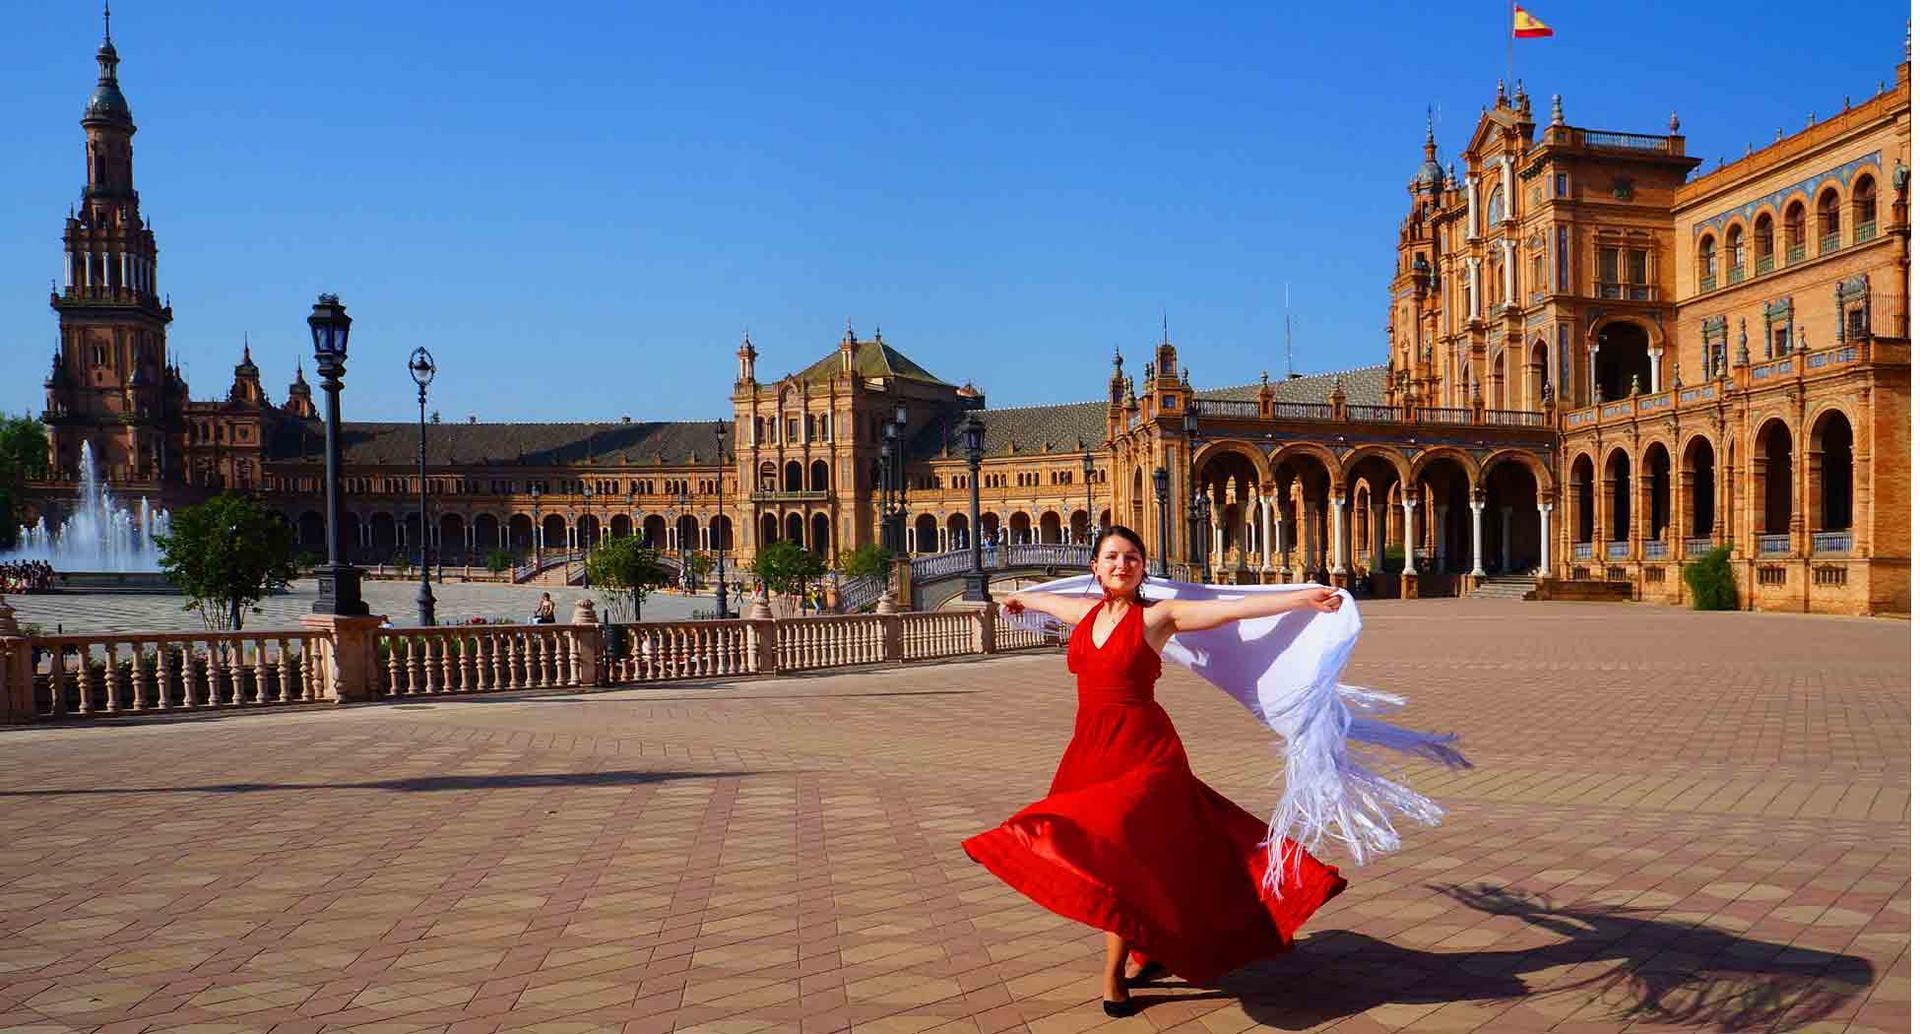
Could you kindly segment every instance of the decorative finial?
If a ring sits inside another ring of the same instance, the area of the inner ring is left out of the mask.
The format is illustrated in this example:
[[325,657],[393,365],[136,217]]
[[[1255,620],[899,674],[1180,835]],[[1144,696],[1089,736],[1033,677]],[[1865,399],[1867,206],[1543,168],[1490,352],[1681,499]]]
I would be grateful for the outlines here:
[[1117,374],[1121,371],[1124,361],[1122,354],[1118,346],[1116,344],[1113,357],[1113,365]]
[[1565,125],[1561,94],[1552,95],[1551,118],[1551,124],[1557,126]]
[[104,38],[107,43],[111,44],[111,11],[110,0],[106,0],[103,4],[103,12],[105,28],[104,31]]
[[1503,78],[1498,81],[1495,104],[1496,108],[1505,107],[1507,103],[1507,97],[1505,80]]
[[1810,128],[1816,124],[1816,117],[1814,111],[1809,111],[1807,115],[1806,125]]
[[1784,139],[1784,132],[1783,127],[1776,127],[1776,134],[1774,140],[1777,142]]
[[879,344],[883,339],[882,337],[881,328],[876,324],[874,336],[874,341]]
[[1163,336],[1161,344],[1164,345],[1170,344],[1170,338],[1168,328],[1168,320],[1165,308],[1163,306],[1162,321]]
[[1263,369],[1260,375],[1260,382],[1264,390],[1269,384],[1269,372]]
[[1681,124],[1677,114],[1677,110],[1670,111],[1669,126],[1669,133],[1677,135],[1680,131]]
[[1745,317],[1741,317],[1739,321],[1739,333],[1738,337],[1739,349],[1737,356],[1737,364],[1744,367],[1750,363],[1750,355]]

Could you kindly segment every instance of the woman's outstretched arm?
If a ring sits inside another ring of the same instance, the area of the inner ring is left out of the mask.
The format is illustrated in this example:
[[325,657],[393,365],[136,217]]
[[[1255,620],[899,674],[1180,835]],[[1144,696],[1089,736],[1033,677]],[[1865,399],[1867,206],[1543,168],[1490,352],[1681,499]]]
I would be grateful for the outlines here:
[[1343,599],[1336,588],[1316,587],[1288,592],[1251,592],[1239,599],[1225,600],[1168,600],[1160,602],[1152,610],[1165,609],[1165,617],[1160,620],[1171,628],[1167,635],[1212,629],[1235,621],[1271,616],[1300,608],[1328,612],[1339,609]]
[[1046,614],[1070,625],[1079,622],[1100,597],[1092,595],[1066,595],[1048,592],[1016,592],[1001,598],[1002,605],[1009,614],[1017,614],[1026,608]]

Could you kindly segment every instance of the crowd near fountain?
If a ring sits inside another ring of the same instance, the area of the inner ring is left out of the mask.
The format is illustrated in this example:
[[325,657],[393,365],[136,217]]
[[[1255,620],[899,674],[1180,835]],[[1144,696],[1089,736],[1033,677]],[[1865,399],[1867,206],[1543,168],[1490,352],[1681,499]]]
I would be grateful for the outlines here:
[[169,532],[169,511],[153,509],[143,497],[133,511],[121,506],[100,479],[90,442],[82,445],[80,472],[80,496],[74,512],[51,528],[44,516],[29,526],[21,526],[18,547],[0,554],[0,564],[43,562],[60,572],[159,572],[160,551],[155,540]]

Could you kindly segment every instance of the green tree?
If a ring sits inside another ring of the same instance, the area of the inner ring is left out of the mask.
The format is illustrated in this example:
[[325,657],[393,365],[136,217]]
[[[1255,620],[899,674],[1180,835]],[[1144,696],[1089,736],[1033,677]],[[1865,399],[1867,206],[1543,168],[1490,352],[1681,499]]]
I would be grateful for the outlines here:
[[16,500],[22,496],[26,481],[43,478],[47,473],[48,441],[45,427],[35,418],[25,416],[0,417],[0,548],[10,548],[17,545],[19,520],[16,515]]
[[187,507],[173,514],[170,534],[157,538],[162,571],[187,597],[186,609],[197,610],[208,629],[241,630],[244,612],[265,596],[284,589],[297,574],[295,534],[291,525],[247,497],[225,492],[200,505]]
[[500,574],[505,572],[513,566],[515,558],[513,554],[505,549],[495,548],[486,555],[485,564],[488,571],[494,574]]
[[846,578],[885,577],[892,569],[892,556],[888,550],[876,543],[870,543],[852,550],[844,551],[840,554],[838,570]]
[[638,619],[645,600],[652,590],[666,583],[669,572],[660,564],[657,552],[646,547],[639,538],[631,536],[603,538],[588,555],[585,566],[588,583],[599,591],[605,609],[617,616]]
[[710,553],[692,553],[687,560],[688,573],[696,580],[704,580],[714,568],[714,560]]
[[1738,608],[1736,580],[1730,563],[1731,546],[1720,546],[1706,552],[1693,562],[1684,565],[1683,574],[1691,593],[1693,610],[1733,610]]
[[807,587],[826,574],[825,562],[813,553],[790,541],[779,541],[762,548],[755,557],[753,568],[757,577],[773,592],[789,596],[798,596],[804,593]]

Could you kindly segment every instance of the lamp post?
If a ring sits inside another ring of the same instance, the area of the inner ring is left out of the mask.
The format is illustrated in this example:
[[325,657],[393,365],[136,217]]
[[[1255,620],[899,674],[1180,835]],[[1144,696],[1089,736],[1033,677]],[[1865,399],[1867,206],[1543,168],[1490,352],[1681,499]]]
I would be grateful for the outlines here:
[[341,460],[339,395],[344,374],[351,320],[336,294],[321,294],[308,318],[317,366],[325,396],[325,516],[328,554],[326,566],[319,575],[319,597],[313,606],[314,613],[341,616],[364,616],[370,612],[360,593],[360,570],[341,560]]
[[431,533],[427,502],[426,409],[427,388],[435,376],[436,368],[430,353],[423,346],[413,350],[407,367],[418,389],[419,419],[419,435],[418,450],[420,539],[419,546],[420,586],[416,599],[420,626],[435,625],[435,598],[430,586],[429,573],[430,556],[429,541]]
[[911,553],[907,519],[907,486],[905,476],[907,458],[907,441],[906,436],[908,415],[905,403],[896,401],[893,410],[891,426],[894,430],[892,437],[895,443],[894,456],[894,487],[896,503],[893,513],[896,526],[895,539],[901,553]]
[[726,443],[729,428],[726,421],[716,419],[713,430],[720,470],[716,482],[716,504],[717,512],[712,537],[715,565],[716,585],[715,589],[716,617],[723,619],[728,618],[728,606],[725,571],[724,533],[726,526],[724,522],[724,479],[728,462]]
[[1169,485],[1169,471],[1163,466],[1156,466],[1152,475],[1155,498],[1158,506],[1159,522],[1159,552],[1155,563],[1156,573],[1161,577],[1166,577],[1168,572],[1167,559],[1171,544],[1168,520]]
[[1090,547],[1098,543],[1098,528],[1093,510],[1093,479],[1095,471],[1094,460],[1090,451],[1083,444],[1082,466],[1083,480],[1086,489],[1087,509],[1087,520],[1086,529],[1087,543]]
[[1204,488],[1197,488],[1189,503],[1190,540],[1195,546],[1201,569],[1201,582],[1211,582],[1210,562],[1211,558],[1210,500]]
[[961,599],[971,602],[986,603],[991,601],[986,572],[983,565],[979,530],[980,522],[980,490],[979,479],[984,443],[984,426],[975,413],[969,413],[963,427],[966,462],[969,472],[969,512],[970,518],[968,540],[972,566]]
[[689,552],[686,533],[686,522],[691,513],[691,502],[688,490],[683,483],[677,497],[677,501],[681,515],[676,522],[675,534],[679,541],[680,567],[683,592],[691,596],[692,590],[692,577],[689,566]]
[[[593,503],[596,492],[593,484],[589,482],[584,482],[581,491],[584,500],[584,504],[588,518],[596,522],[593,527],[598,531],[597,516],[593,508]],[[583,554],[583,583],[586,579],[586,569],[584,561],[584,555],[591,549],[592,540],[583,540],[581,544]]]
[[531,497],[534,520],[532,542],[535,554],[534,573],[538,574],[541,569],[544,534],[540,503],[543,488],[537,483],[529,484],[529,493]]
[[884,439],[880,447],[881,462],[881,515],[882,545],[890,554],[897,555],[903,551],[900,544],[896,542],[893,515],[893,490],[895,442],[897,431],[896,425],[890,421],[884,424]]

